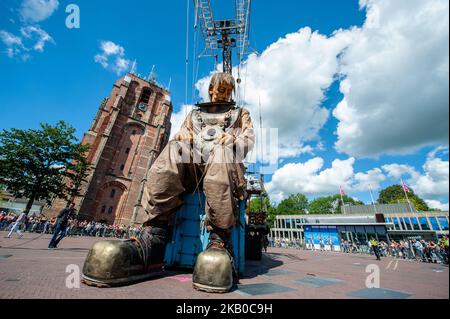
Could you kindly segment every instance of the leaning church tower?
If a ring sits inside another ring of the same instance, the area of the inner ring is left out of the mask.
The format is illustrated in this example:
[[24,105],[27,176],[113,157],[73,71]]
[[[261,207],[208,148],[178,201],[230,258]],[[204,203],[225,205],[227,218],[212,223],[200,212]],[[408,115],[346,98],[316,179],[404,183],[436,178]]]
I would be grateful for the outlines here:
[[[148,81],[130,73],[114,84],[110,97],[103,100],[89,130],[82,139],[82,143],[92,145],[88,155],[88,160],[93,166],[87,181],[82,187],[82,193],[75,201],[79,219],[101,221],[110,224],[123,224],[128,225],[141,224],[146,216],[141,204],[144,199],[144,190],[149,169],[152,164],[167,143],[170,135],[172,107],[169,92],[152,81]],[[65,206],[65,202],[61,200],[55,200],[50,210],[52,216]]]

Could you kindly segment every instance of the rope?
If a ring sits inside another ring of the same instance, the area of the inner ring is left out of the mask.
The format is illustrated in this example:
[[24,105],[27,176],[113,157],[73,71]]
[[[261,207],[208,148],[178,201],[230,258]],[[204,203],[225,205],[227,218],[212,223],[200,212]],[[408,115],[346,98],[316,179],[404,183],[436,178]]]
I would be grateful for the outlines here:
[[47,234],[45,233],[43,233],[37,237],[22,243],[15,245],[5,247],[1,246],[0,247],[1,248],[2,248],[6,249],[19,247],[31,242],[33,242],[35,240],[39,239],[45,235]]
[[[195,188],[194,193],[196,192],[199,187],[199,186],[204,175],[203,174],[199,181],[197,174],[197,170],[194,163],[194,172],[196,183],[196,190]],[[203,207],[200,194],[201,193],[197,192],[198,196],[198,202],[199,206],[203,211]]]
[[[130,241],[134,241],[138,243],[140,250],[138,250],[142,253],[142,257],[144,264],[144,266],[147,267],[148,260],[148,256],[149,246],[147,242],[143,236],[143,234],[142,234],[138,237],[136,237],[130,238]],[[149,236],[154,236],[151,234],[145,234],[149,237],[147,238],[150,242],[151,241],[151,237]]]
[[193,48],[194,46],[193,54],[192,75],[192,93],[191,97],[192,102],[193,102],[195,95],[195,83],[197,82],[198,76],[199,62],[198,53],[199,31],[198,27],[194,25],[194,27],[196,31],[194,34],[194,41]]
[[[39,239],[45,235],[47,234],[44,231],[42,234],[37,237],[30,240],[16,245],[5,247],[0,246],[2,248],[13,248],[22,246],[35,240]],[[40,215],[44,216],[48,220],[47,216],[41,212]]]
[[186,0],[187,4],[186,17],[186,55],[185,60],[186,58],[185,75],[185,104],[189,103],[188,102],[188,79],[189,59],[189,33],[190,13],[190,0]]

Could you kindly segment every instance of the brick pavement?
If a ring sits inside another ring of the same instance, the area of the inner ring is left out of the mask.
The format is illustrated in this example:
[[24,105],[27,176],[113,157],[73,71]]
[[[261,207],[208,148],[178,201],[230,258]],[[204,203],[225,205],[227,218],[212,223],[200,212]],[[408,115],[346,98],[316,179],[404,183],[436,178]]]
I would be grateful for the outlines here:
[[[408,298],[449,299],[449,274],[447,266],[414,262],[384,258],[378,263],[373,256],[343,254],[336,252],[315,252],[299,250],[271,248],[260,263],[248,261],[245,276],[240,281],[239,288],[227,294],[209,294],[197,291],[192,288],[192,274],[188,272],[167,271],[167,275],[126,287],[103,289],[93,288],[81,284],[80,288],[70,289],[66,287],[66,266],[71,265],[78,265],[81,270],[87,251],[98,238],[64,238],[58,250],[46,250],[51,235],[40,236],[26,233],[24,239],[5,239],[6,233],[0,231],[0,299],[36,298],[51,299],[71,298],[78,299],[170,299],[174,298],[189,299],[307,299],[349,299],[356,298],[350,294],[365,288],[367,275],[366,266],[370,264],[378,264],[381,273],[380,280],[381,288],[393,290],[395,294]],[[368,293],[378,292],[373,290]]]

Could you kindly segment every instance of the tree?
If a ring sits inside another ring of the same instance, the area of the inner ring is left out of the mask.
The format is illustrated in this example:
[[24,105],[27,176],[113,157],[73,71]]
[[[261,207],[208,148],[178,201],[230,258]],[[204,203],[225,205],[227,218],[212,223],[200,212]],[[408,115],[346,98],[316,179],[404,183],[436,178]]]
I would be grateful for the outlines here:
[[277,212],[276,208],[275,208],[271,205],[272,206],[268,207],[267,224],[270,226],[268,227],[273,227],[275,223],[276,215],[277,217]]
[[393,185],[384,189],[379,192],[379,197],[377,201],[380,204],[384,204],[397,203],[398,200],[403,198],[404,199],[405,197],[403,187],[400,185]]
[[[380,191],[378,201],[379,204],[388,204],[407,203],[403,186],[399,185],[392,185]],[[413,189],[410,189],[410,192],[408,194],[408,198],[413,206],[419,211],[429,211],[429,207],[424,200],[414,193]]]
[[26,130],[14,129],[0,131],[0,183],[6,185],[9,191],[16,197],[24,197],[28,198],[25,212],[29,212],[35,200],[45,200],[49,205],[52,195],[63,199],[67,192],[65,177],[69,177],[69,169],[73,167],[74,161],[79,160],[87,150],[88,146],[77,143],[74,133],[75,129],[61,120],[54,126],[47,124],[41,124],[38,130]]
[[321,197],[317,198],[309,204],[308,208],[309,214],[342,214],[341,206],[342,208],[342,201],[347,205],[365,205],[362,201],[355,199],[346,195],[341,198],[341,194],[337,194],[333,196]]
[[277,210],[278,214],[283,215],[295,215],[306,214],[306,210],[308,206],[308,200],[306,196],[302,194],[298,194],[294,195],[290,195],[287,199],[282,200],[278,206],[277,205]]
[[81,187],[84,182],[87,182],[87,178],[92,167],[90,163],[87,160],[85,153],[88,151],[89,147],[88,145],[83,145],[84,148],[82,148],[77,152],[74,160],[68,167],[66,175],[68,178],[69,183],[66,184],[66,193],[65,197],[70,204],[81,192]]
[[339,214],[343,212],[342,209],[342,202],[344,202],[346,206],[362,205],[366,205],[361,201],[352,197],[350,197],[346,195],[342,196],[342,200],[340,194],[337,194],[331,197],[332,202],[336,203],[336,208],[333,213],[335,214]]
[[262,200],[261,202],[261,198],[253,198],[250,202],[250,211],[252,212],[256,212],[267,211],[268,208],[272,206],[271,205],[269,197],[267,195],[263,195]]
[[4,188],[0,183],[0,204],[4,203],[7,197],[6,196],[5,186]]
[[315,199],[308,205],[308,210],[310,214],[332,214],[333,212],[333,202],[330,197],[320,197]]
[[[263,193],[262,195],[263,199],[261,202],[261,198],[253,198],[250,202],[250,211],[253,212],[259,212],[264,211],[268,214],[267,215],[266,223],[271,227],[274,225],[274,221],[277,214],[277,212],[273,205],[270,201],[270,199],[267,193]],[[262,206],[261,208],[261,204],[262,202]]]

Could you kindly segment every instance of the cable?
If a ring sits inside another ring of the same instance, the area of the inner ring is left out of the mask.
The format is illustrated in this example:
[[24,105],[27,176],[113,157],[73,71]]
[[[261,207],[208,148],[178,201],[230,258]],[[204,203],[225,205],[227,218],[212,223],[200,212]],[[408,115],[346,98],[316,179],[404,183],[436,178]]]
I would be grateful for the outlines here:
[[190,13],[190,0],[186,0],[187,4],[186,15],[186,57],[185,76],[186,76],[185,83],[185,103],[187,106],[188,100],[188,86],[189,58],[189,33]]
[[47,234],[45,233],[43,233],[37,237],[27,241],[19,244],[6,247],[0,246],[0,248],[7,249],[19,247],[31,242],[35,240],[39,239],[43,236]]
[[194,48],[193,55],[192,76],[192,96],[191,100],[193,105],[195,94],[195,83],[196,83],[198,79],[199,59],[197,52],[198,52],[199,33],[199,30],[196,24],[194,26],[195,31],[196,30],[194,33]]

